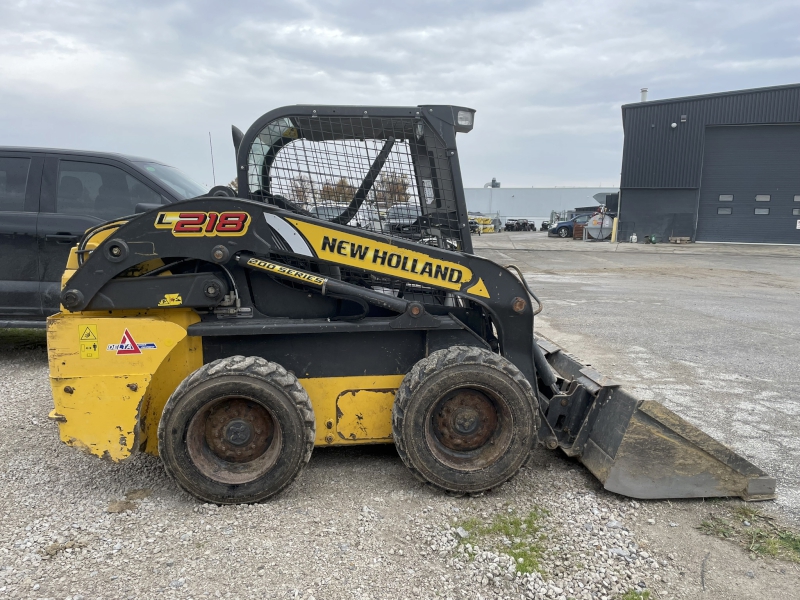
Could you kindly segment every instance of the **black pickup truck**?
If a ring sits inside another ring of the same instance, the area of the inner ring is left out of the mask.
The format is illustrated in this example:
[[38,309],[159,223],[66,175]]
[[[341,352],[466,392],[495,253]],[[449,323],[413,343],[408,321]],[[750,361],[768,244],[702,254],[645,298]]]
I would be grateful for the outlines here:
[[136,213],[136,207],[166,204],[209,193],[207,189],[194,182],[179,170],[157,161],[116,154],[28,148],[0,147],[0,327],[45,327],[45,318],[59,310],[60,281],[70,249],[86,229],[101,222]]

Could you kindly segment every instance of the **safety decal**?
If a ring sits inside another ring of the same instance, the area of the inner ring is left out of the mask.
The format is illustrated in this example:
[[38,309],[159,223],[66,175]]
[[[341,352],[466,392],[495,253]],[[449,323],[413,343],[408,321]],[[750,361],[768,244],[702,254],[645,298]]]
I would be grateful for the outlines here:
[[158,306],[180,306],[182,303],[182,296],[179,294],[165,294],[164,298],[163,298],[158,302]]
[[428,179],[422,179],[423,186],[424,196],[426,200],[426,204],[432,204],[435,199],[433,185],[432,180]]
[[273,272],[288,277],[300,280],[307,283],[322,286],[326,283],[327,279],[314,274],[301,271],[282,265],[255,258],[251,258],[246,262],[247,266],[254,267],[267,272]]
[[246,235],[251,219],[249,213],[229,211],[220,213],[214,212],[159,212],[155,222],[155,227],[159,229],[170,229],[175,237],[209,237],[213,236],[236,237]]
[[107,347],[107,351],[115,351],[117,355],[124,355],[141,354],[142,350],[157,349],[157,345],[153,342],[137,343],[127,328],[126,328],[119,344],[109,344]]
[[452,290],[461,290],[462,285],[471,281],[473,277],[472,271],[467,267],[454,262],[434,258],[424,253],[373,240],[356,235],[333,230],[325,227],[293,219],[287,219],[304,235],[319,258],[333,261],[342,264]]
[[99,350],[97,328],[97,324],[81,324],[78,326],[79,334],[80,356],[83,359],[95,359],[99,358]]

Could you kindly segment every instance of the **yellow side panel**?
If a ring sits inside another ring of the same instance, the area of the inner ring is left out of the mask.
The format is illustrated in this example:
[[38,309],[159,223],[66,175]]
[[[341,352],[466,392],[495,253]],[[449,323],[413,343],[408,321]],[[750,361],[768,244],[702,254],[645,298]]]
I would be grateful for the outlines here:
[[[51,416],[59,423],[60,439],[66,443],[87,449],[93,454],[117,461],[123,460],[138,449],[143,441],[151,441],[152,429],[158,425],[145,415],[162,407],[179,382],[203,363],[200,338],[186,338],[186,328],[200,318],[193,310],[173,309],[137,312],[133,311],[115,313],[112,318],[107,312],[81,313],[60,313],[48,319],[47,335],[51,385],[55,408]],[[145,416],[145,427],[140,427],[140,416]],[[96,343],[89,353],[86,345]]]
[[336,425],[336,431],[339,438],[364,441],[382,441],[392,438],[391,414],[396,390],[379,391],[369,390],[344,391],[337,399],[338,417]]
[[405,375],[316,378],[299,379],[311,399],[316,419],[316,434],[315,445],[324,446],[361,444],[368,443],[391,443],[391,410],[395,394]]
[[155,373],[143,401],[140,414],[141,424],[141,437],[142,449],[146,452],[158,456],[158,426],[165,405],[172,393],[188,375],[203,366],[202,341],[200,337],[187,336],[177,344],[175,348],[168,354]]
[[[141,374],[133,376],[94,376],[90,378],[52,378],[55,404],[55,413],[64,419],[59,423],[60,439],[69,445],[83,449],[116,462],[128,457],[135,449],[138,427],[139,407],[142,395],[128,386],[135,386],[137,390],[146,389],[150,381],[150,376]],[[64,389],[73,389],[73,393],[66,393]]]

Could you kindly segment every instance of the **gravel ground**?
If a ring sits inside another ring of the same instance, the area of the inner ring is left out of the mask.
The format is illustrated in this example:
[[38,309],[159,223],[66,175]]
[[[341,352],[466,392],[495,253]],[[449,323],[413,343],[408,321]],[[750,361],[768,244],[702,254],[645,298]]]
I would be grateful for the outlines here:
[[[741,599],[772,596],[796,597],[800,576],[796,565],[752,557],[731,543],[702,535],[696,528],[709,511],[735,502],[636,502],[605,492],[580,464],[538,448],[518,476],[497,490],[478,497],[450,497],[414,480],[390,446],[316,450],[305,473],[277,499],[255,506],[219,507],[197,503],[168,480],[158,458],[143,455],[116,466],[58,443],[56,426],[45,418],[51,406],[42,333],[0,332],[0,597],[17,598],[301,598],[489,598],[612,599],[630,590],[649,590],[653,599],[682,598]],[[592,339],[572,328],[567,346],[583,359],[594,348]],[[542,323],[549,333],[568,323],[568,310],[551,304],[550,317]],[[657,357],[660,350],[643,338],[638,347]],[[644,378],[637,380],[640,391],[661,393]],[[542,283],[545,297],[558,291]],[[780,517],[782,509],[762,505]]]
[[[57,443],[57,430],[45,417],[50,403],[44,350],[7,347],[0,350],[3,372],[0,381],[2,435],[0,489],[3,504],[0,525],[0,592],[4,597],[101,598],[181,597],[396,598],[418,597],[609,598],[628,589],[646,586],[674,568],[648,553],[630,530],[640,517],[641,505],[600,491],[588,475],[573,464],[545,451],[536,452],[521,474],[498,491],[478,497],[448,497],[418,482],[407,472],[392,448],[327,449],[315,452],[310,465],[299,481],[277,499],[260,505],[223,507],[200,504],[177,489],[167,478],[158,459],[142,455],[123,465],[109,464]],[[497,515],[512,516],[543,510],[536,533],[527,535],[543,573],[519,573],[517,561],[502,552],[513,540],[466,531],[462,525],[476,520],[489,524]]]

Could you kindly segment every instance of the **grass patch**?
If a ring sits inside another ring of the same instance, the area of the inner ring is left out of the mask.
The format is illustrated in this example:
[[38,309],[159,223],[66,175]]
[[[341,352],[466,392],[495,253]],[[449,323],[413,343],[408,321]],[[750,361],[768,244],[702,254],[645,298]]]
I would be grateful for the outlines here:
[[726,539],[732,537],[734,533],[734,530],[730,523],[718,517],[712,517],[708,520],[703,520],[699,528],[705,534]]
[[464,542],[510,556],[517,562],[517,571],[523,573],[531,573],[539,570],[539,564],[543,551],[541,544],[540,521],[548,513],[544,510],[536,508],[526,514],[520,515],[512,511],[505,513],[496,514],[489,523],[473,517],[458,523],[454,527],[461,527],[471,535]]
[[619,600],[650,600],[650,591],[639,591],[631,589],[621,596],[619,596]]
[[702,521],[698,529],[705,534],[734,541],[742,546],[755,555],[768,557],[795,562],[800,562],[800,534],[789,529],[780,527],[774,523],[774,519],[763,514],[755,508],[749,505],[743,505],[728,511],[727,518],[717,515],[712,515],[709,519]]
[[762,516],[760,512],[756,509],[752,507],[746,505],[738,507],[734,510],[734,514],[739,520],[746,521],[752,521]]

